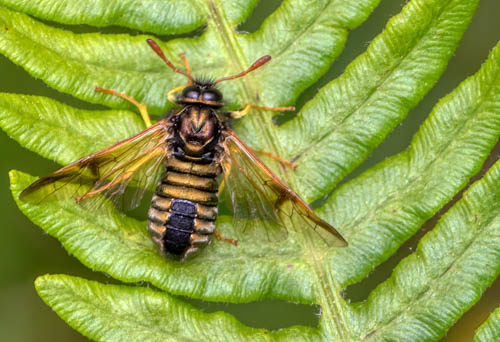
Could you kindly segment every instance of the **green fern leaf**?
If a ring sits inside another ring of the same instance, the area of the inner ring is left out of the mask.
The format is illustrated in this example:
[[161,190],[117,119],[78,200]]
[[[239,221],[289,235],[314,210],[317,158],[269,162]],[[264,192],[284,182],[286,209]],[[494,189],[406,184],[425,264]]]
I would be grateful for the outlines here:
[[312,328],[296,327],[271,334],[266,330],[246,327],[231,316],[220,312],[207,314],[165,293],[161,293],[147,288],[137,288],[128,286],[106,285],[74,277],[62,275],[40,276],[35,283],[38,292],[44,301],[69,322],[86,336],[101,341],[204,341],[213,340],[240,341],[249,340],[253,341],[296,340],[311,340],[314,335]]
[[[228,216],[218,217],[218,229],[225,235],[240,239],[238,247],[215,241],[197,258],[183,264],[160,257],[145,228],[145,224],[109,207],[109,215],[91,214],[71,201],[46,203],[36,206],[16,200],[21,210],[35,223],[62,242],[63,246],[85,265],[126,283],[147,281],[160,290],[199,299],[240,303],[265,298],[321,304],[322,312],[319,329],[295,327],[272,333],[244,326],[226,314],[205,314],[164,292],[129,286],[110,286],[66,276],[42,276],[36,282],[37,290],[44,301],[75,329],[95,340],[308,340],[340,341],[385,340],[437,341],[497,277],[500,267],[499,233],[500,225],[500,162],[495,163],[485,177],[475,183],[423,240],[416,252],[401,262],[390,279],[379,286],[363,304],[349,304],[341,297],[341,290],[365,277],[373,268],[387,259],[474,176],[500,137],[500,46],[495,48],[479,72],[438,103],[406,151],[392,157],[338,188],[317,212],[348,239],[350,246],[341,250],[319,247],[300,230],[291,230],[286,244],[263,241],[241,233]],[[274,105],[291,105],[304,90],[318,79],[341,52],[349,31],[364,21],[379,1],[285,1],[253,34],[242,34],[233,29],[249,15],[257,1],[191,1],[175,8],[177,16],[157,15],[162,11],[174,11],[171,1],[153,1],[135,8],[130,1],[105,2],[67,1],[64,6],[55,1],[40,2],[0,0],[0,52],[52,87],[89,102],[103,104],[113,108],[134,109],[122,100],[93,92],[95,85],[122,91],[148,105],[151,113],[160,115],[170,108],[165,92],[186,81],[169,71],[145,43],[146,35],[75,33],[43,23],[26,15],[62,23],[102,26],[116,25],[158,34],[184,33],[206,24],[206,30],[198,37],[176,39],[160,44],[172,61],[185,51],[195,72],[220,76],[240,71],[265,53],[273,56],[271,63],[242,79],[221,86],[224,95],[235,102]],[[254,112],[240,121],[235,129],[250,145],[290,158],[299,156],[297,173],[285,172],[270,161],[270,166],[310,202],[327,194],[374,150],[440,78],[477,6],[477,1],[411,0],[339,78],[328,84],[293,118],[282,126],[273,125],[271,112]],[[138,115],[126,110],[93,111],[76,109],[46,98],[8,94],[0,94],[0,127],[23,146],[63,165],[144,129]],[[36,178],[14,170],[10,175],[14,198]]]
[[498,307],[491,315],[486,322],[483,323],[478,330],[474,338],[474,342],[481,342],[494,341],[500,339],[500,310]]

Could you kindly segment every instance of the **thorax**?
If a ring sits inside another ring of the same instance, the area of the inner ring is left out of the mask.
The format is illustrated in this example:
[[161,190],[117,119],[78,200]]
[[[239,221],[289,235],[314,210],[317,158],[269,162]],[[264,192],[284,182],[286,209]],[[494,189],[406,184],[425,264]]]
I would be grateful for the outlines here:
[[176,115],[174,125],[174,137],[173,144],[174,156],[180,160],[191,161],[197,163],[210,163],[214,158],[217,151],[223,125],[219,117],[217,110],[209,106],[199,105],[187,105],[180,113]]

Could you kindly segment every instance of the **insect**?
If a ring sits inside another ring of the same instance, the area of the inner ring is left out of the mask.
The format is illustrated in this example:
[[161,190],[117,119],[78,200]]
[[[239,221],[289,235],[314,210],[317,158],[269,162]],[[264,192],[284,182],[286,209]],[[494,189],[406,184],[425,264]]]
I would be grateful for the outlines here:
[[[108,148],[84,157],[33,183],[21,193],[20,198],[25,201],[38,203],[54,198],[74,198],[77,203],[87,204],[90,209],[102,205],[103,199],[122,200],[127,188],[137,190],[132,200],[132,207],[137,206],[145,190],[157,185],[148,214],[148,229],[162,254],[174,255],[183,260],[193,255],[210,242],[213,233],[224,241],[237,244],[236,240],[224,238],[216,232],[215,222],[218,214],[219,188],[222,183],[229,196],[235,217],[245,219],[259,218],[266,227],[268,237],[278,235],[292,225],[304,226],[315,231],[333,246],[347,246],[346,242],[334,228],[317,216],[301,198],[266,167],[256,155],[229,127],[229,119],[242,117],[252,108],[267,110],[290,110],[294,107],[263,107],[246,104],[241,110],[225,112],[221,110],[224,105],[222,93],[216,88],[218,83],[239,78],[267,63],[271,56],[261,57],[246,70],[236,75],[223,77],[213,81],[201,81],[193,77],[185,56],[181,55],[187,71],[179,69],[169,61],[154,40],[148,38],[147,42],[153,50],[171,69],[187,77],[188,83],[168,91],[168,99],[180,106],[158,122],[152,125],[146,107],[123,93],[97,87],[96,91],[118,96],[136,105],[148,127],[143,131]],[[76,192],[61,191],[69,184],[76,186]]]

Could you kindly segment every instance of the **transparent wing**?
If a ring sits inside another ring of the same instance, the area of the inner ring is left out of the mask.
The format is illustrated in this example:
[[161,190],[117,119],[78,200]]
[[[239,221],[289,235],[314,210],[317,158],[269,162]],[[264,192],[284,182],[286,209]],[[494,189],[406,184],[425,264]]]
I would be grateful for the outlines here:
[[[20,200],[33,203],[72,198],[81,203],[89,209],[99,207],[108,198],[123,208],[124,204],[130,204],[129,209],[137,206],[146,190],[152,190],[162,169],[163,161],[167,154],[167,141],[170,136],[169,129],[170,123],[166,120],[162,120],[134,136],[119,142],[112,146],[103,150],[84,157],[33,183],[20,194]],[[134,196],[124,203],[124,196],[126,188],[135,188]],[[99,194],[104,196],[95,196]]]
[[347,242],[332,226],[317,216],[301,198],[275,175],[260,159],[251,152],[248,146],[243,142],[231,131],[227,131],[227,136],[223,144],[224,150],[224,157],[221,163],[224,175],[224,183],[230,198],[230,203],[237,220],[257,218],[261,220],[267,231],[268,236],[272,239],[285,237],[287,228],[300,229],[304,227],[317,234],[328,246],[342,247],[347,246]]

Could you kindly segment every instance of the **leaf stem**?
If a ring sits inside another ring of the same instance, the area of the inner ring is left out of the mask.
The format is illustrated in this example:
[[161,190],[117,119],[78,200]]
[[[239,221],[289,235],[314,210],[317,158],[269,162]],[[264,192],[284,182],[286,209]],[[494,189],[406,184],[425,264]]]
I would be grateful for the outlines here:
[[[234,29],[224,16],[219,13],[223,6],[220,0],[207,0],[209,8],[210,18],[223,40],[223,44],[226,48],[233,66],[234,71],[237,72],[245,69],[249,67],[242,49],[235,38]],[[269,127],[272,127],[273,123],[270,115],[266,115],[261,111],[260,115],[249,115],[247,122],[250,122],[253,130],[259,132],[264,137],[264,146],[259,146],[259,148],[278,155],[282,155],[282,151],[274,141]],[[248,81],[242,80],[242,87],[245,99],[248,103],[252,98],[251,94],[256,92],[251,90]]]
[[[304,240],[308,253],[312,256],[311,260],[317,277],[316,285],[319,303],[323,311],[323,332],[330,336],[337,336],[340,341],[348,341],[348,325],[343,314],[343,308],[341,304],[342,299],[339,292],[339,288],[335,283],[325,266],[323,258],[317,254],[314,243],[310,239],[306,238]],[[235,71],[242,70],[247,67],[243,51],[234,37],[233,30],[230,23],[226,20],[225,16],[219,14],[219,9],[223,8],[219,0],[207,0],[210,11],[210,17],[219,33],[227,50],[233,65]],[[250,115],[248,121],[252,125],[254,130],[260,132],[264,138],[265,146],[261,147],[266,150],[280,155],[282,151],[274,140],[270,128],[273,125],[271,116],[262,114],[260,116]],[[243,91],[247,100],[251,99],[252,91],[249,86],[249,82],[243,82]]]
[[329,337],[336,336],[337,340],[342,341],[348,341],[352,340],[348,327],[350,327],[345,318],[344,312],[347,308],[347,305],[342,305],[343,299],[340,294],[340,288],[336,283],[329,270],[330,263],[325,261],[324,256],[318,255],[317,250],[314,248],[313,243],[309,238],[306,238],[306,243],[314,271],[317,277],[316,284],[317,297],[318,303],[323,311],[320,323],[322,334]]

